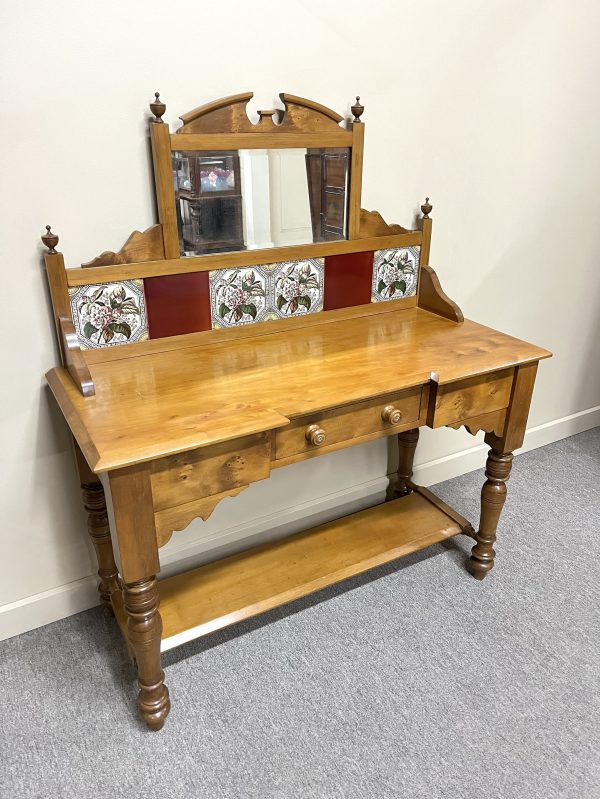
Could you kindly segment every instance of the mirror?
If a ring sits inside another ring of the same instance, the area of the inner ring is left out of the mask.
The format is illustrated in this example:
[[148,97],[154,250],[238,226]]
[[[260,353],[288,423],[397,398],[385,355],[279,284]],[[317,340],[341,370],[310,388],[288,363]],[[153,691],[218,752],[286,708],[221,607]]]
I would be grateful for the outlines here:
[[278,149],[251,149],[231,151],[182,151],[173,153],[173,174],[177,210],[180,250],[182,257],[248,249],[260,249],[343,239],[347,238],[348,214],[347,210],[350,148],[282,148]]

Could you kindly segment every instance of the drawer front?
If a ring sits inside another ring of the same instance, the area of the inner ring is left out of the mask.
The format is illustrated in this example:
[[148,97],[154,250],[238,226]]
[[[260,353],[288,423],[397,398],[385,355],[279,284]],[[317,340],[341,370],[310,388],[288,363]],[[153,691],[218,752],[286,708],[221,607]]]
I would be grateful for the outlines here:
[[419,420],[422,388],[420,387],[406,392],[388,395],[375,399],[340,407],[330,410],[293,419],[290,425],[277,431],[276,436],[276,459],[281,459],[304,453],[312,452],[362,436],[377,433],[393,433],[396,429],[402,430]]
[[430,409],[430,417],[427,422],[433,427],[439,427],[508,407],[512,386],[514,370],[508,369],[439,387],[436,394],[434,407]]
[[198,449],[193,451],[167,457],[153,464],[151,478],[154,509],[157,511],[244,486],[269,476],[271,457],[271,432],[266,432]]

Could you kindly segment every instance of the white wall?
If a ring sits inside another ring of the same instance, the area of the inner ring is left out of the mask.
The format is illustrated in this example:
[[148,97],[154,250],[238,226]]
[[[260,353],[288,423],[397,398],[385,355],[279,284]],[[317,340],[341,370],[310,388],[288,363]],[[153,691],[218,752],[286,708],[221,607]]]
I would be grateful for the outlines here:
[[[167,106],[166,121],[218,96],[254,89],[253,108],[271,107],[278,91],[300,94],[345,113],[358,92],[365,104],[366,141],[363,206],[380,210],[387,220],[409,224],[426,193],[434,201],[432,261],[448,291],[470,317],[552,349],[556,357],[541,365],[530,421],[537,429],[526,440],[531,447],[600,422],[600,371],[598,361],[600,322],[600,110],[598,100],[600,5],[595,1],[458,0],[443,2],[305,0],[291,3],[203,2],[95,2],[25,0],[2,4],[0,61],[2,126],[0,214],[3,288],[1,292],[2,380],[0,385],[2,558],[0,568],[0,633],[7,636],[94,603],[94,570],[64,425],[44,388],[43,372],[57,362],[39,243],[44,224],[52,223],[68,263],[74,266],[106,249],[118,249],[133,228],[146,229],[154,220],[146,119],[153,92],[159,89]],[[200,539],[235,528],[224,541],[270,528],[275,520],[298,523],[309,513],[372,500],[384,486],[388,460],[385,440],[286,469],[220,506],[211,519],[174,536],[164,553],[166,563],[198,551]],[[430,482],[480,465],[484,453],[465,432],[425,432],[418,456],[424,481]]]

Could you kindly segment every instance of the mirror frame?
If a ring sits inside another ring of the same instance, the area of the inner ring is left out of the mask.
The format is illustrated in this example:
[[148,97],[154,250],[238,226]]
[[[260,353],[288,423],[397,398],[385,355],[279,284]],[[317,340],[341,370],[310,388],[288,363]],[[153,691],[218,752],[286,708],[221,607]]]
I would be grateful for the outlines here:
[[258,111],[259,121],[255,124],[247,117],[246,106],[253,96],[252,91],[223,98],[199,107],[181,116],[183,125],[172,135],[162,119],[165,108],[158,98],[150,107],[155,116],[150,127],[157,201],[160,222],[163,230],[165,258],[180,258],[180,245],[177,221],[176,200],[172,174],[172,153],[178,151],[203,151],[282,148],[315,148],[342,147],[350,149],[350,172],[348,186],[348,217],[347,240],[359,239],[364,133],[364,124],[360,120],[363,109],[359,102],[351,108],[355,118],[346,119],[334,111],[316,102],[285,93],[278,95],[285,108]]

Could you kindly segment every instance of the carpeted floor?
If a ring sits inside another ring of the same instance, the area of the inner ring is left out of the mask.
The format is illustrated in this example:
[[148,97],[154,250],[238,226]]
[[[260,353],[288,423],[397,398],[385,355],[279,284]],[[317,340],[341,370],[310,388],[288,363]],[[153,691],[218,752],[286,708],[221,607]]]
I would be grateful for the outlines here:
[[[0,643],[0,796],[4,799],[39,797],[254,799],[420,798],[593,799],[600,796],[600,432],[599,428],[516,458],[500,528],[496,569],[482,584],[472,579],[463,567],[471,542],[465,536],[418,554],[171,653],[164,658],[174,708],[162,733],[150,734],[137,722],[132,672],[113,620],[99,608]],[[436,492],[476,522],[482,474],[473,473],[437,486]]]

